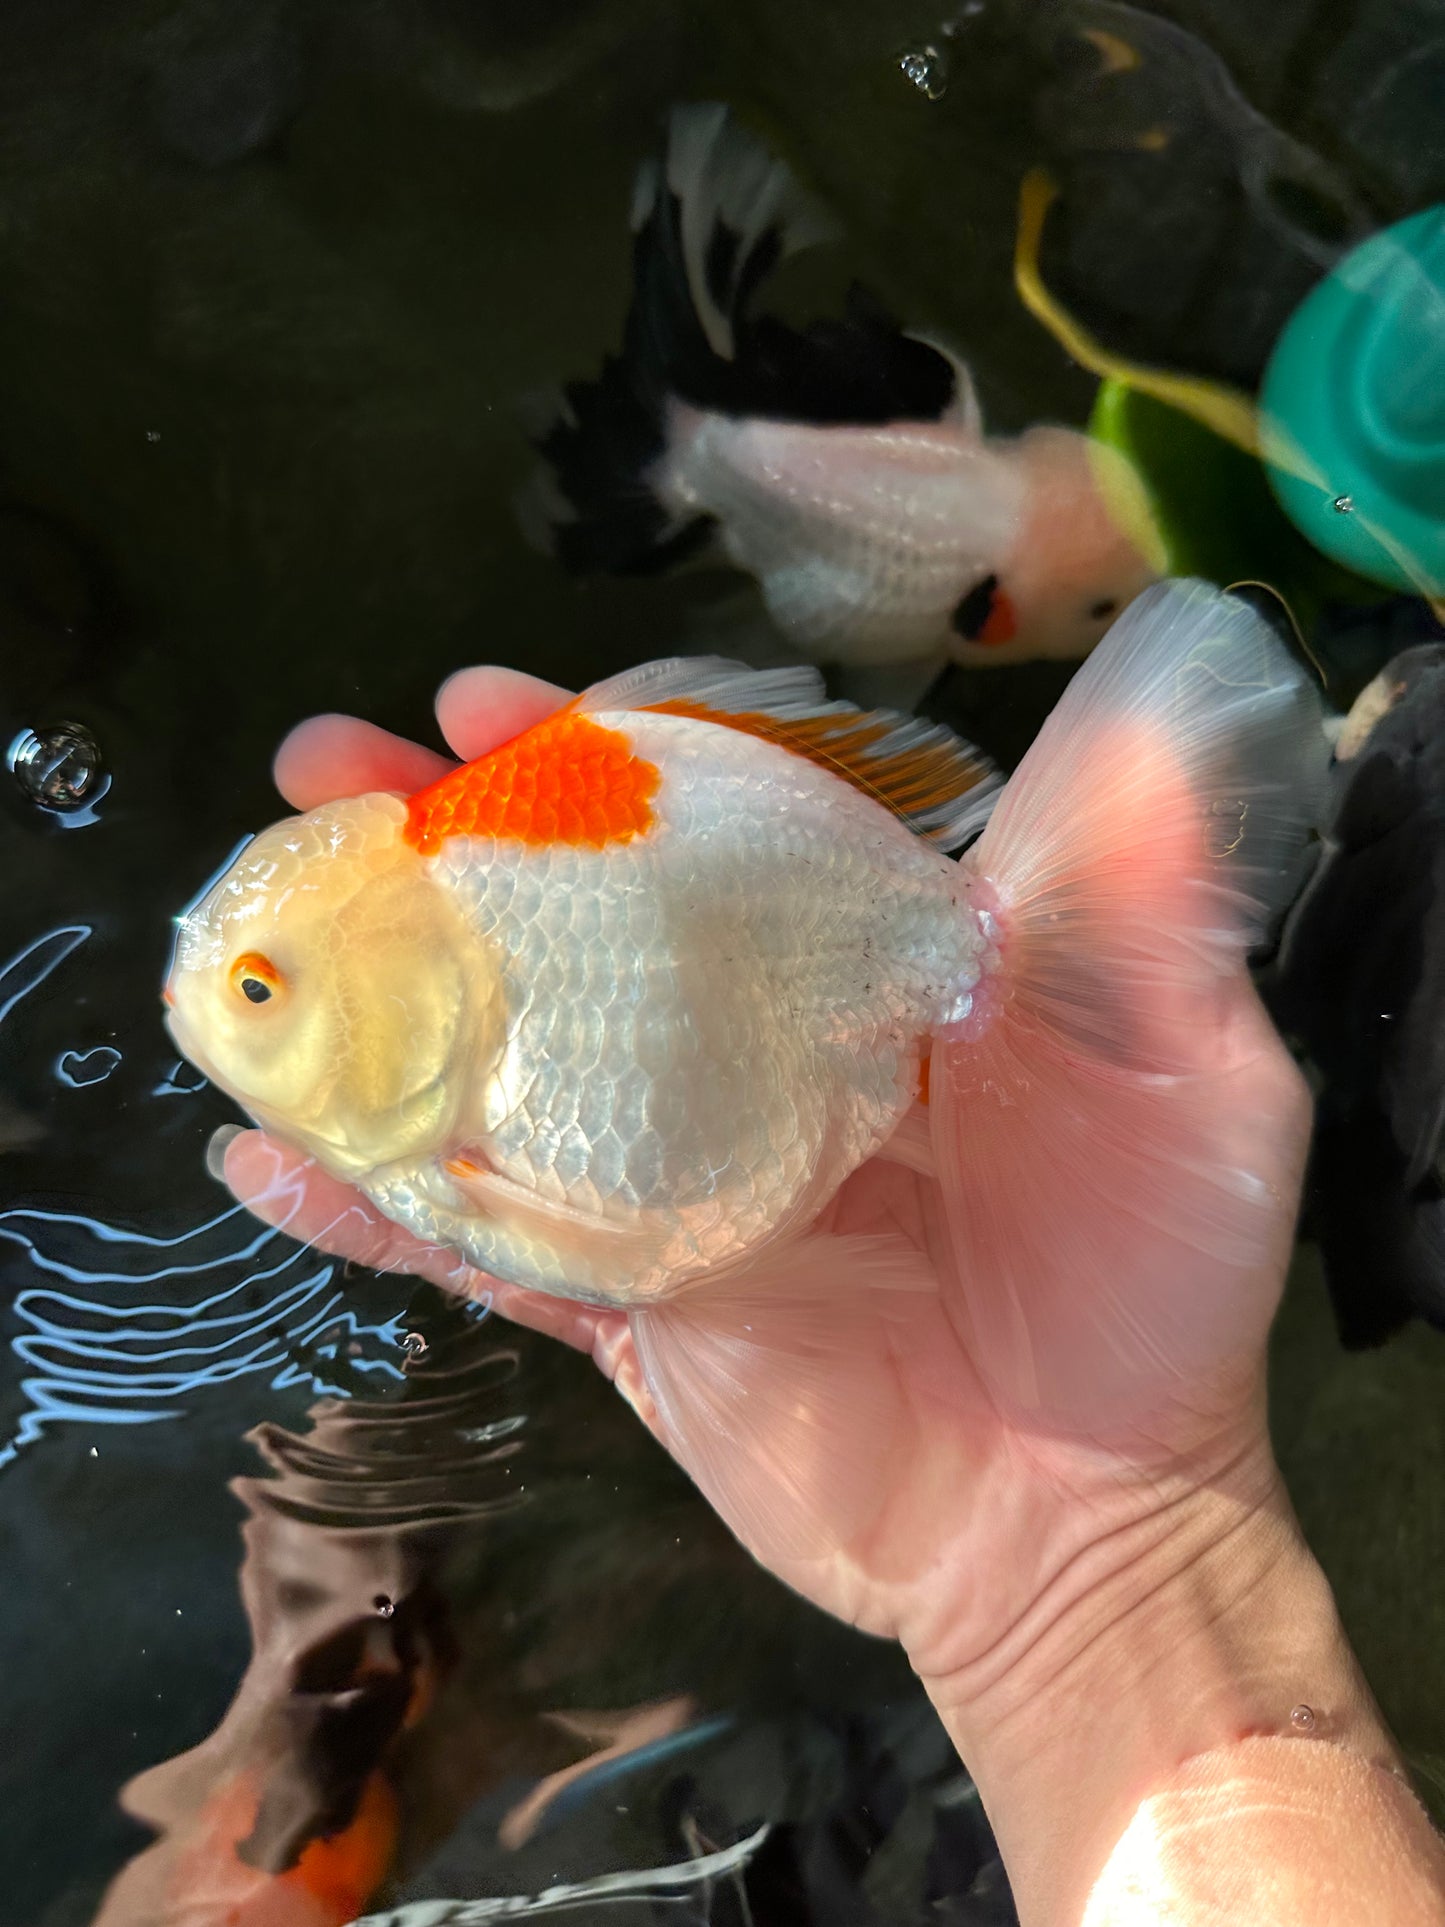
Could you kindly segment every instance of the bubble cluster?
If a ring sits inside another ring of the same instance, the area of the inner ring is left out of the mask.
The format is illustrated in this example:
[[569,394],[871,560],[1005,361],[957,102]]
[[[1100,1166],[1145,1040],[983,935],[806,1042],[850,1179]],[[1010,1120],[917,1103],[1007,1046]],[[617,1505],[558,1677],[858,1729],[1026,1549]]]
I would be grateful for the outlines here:
[[922,47],[905,51],[899,58],[898,65],[902,74],[930,100],[937,100],[946,92],[950,76],[947,54],[931,43]]

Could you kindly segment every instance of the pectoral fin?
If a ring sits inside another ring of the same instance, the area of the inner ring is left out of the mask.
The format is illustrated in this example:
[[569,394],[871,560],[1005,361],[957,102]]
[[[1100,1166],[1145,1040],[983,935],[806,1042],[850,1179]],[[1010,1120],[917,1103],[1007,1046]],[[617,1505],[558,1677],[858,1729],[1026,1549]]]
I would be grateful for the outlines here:
[[595,1303],[622,1303],[661,1259],[664,1234],[651,1224],[618,1222],[527,1187],[492,1168],[483,1151],[469,1146],[426,1170],[417,1182],[429,1224],[423,1235],[461,1250],[472,1264],[512,1284]]

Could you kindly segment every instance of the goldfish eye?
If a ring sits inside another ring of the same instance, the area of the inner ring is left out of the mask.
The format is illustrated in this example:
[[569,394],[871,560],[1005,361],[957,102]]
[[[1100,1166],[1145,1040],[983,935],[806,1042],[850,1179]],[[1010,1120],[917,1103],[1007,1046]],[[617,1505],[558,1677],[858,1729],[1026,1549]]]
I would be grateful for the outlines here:
[[282,979],[272,963],[260,953],[248,952],[235,959],[230,969],[230,982],[250,1003],[259,1005],[269,1001],[282,987]]

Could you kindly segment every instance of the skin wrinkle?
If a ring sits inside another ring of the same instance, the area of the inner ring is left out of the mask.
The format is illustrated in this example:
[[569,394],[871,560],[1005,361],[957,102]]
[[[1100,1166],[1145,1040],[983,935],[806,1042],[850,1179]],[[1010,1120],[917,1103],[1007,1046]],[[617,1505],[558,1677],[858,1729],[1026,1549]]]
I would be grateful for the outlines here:
[[[1221,1531],[1217,1496],[1201,1493],[1195,1507],[1200,1530],[1191,1559],[1168,1561],[1165,1584],[1139,1583],[1103,1647],[1087,1638],[1072,1646],[1062,1668],[1027,1654],[1011,1680],[1018,1698],[939,1706],[951,1733],[972,1767],[1009,1863],[1023,1876],[1016,1895],[1024,1921],[1077,1927],[1086,1895],[1152,1795],[1175,1786],[1199,1756],[1276,1742],[1260,1737],[1286,1730],[1290,1706],[1301,1699],[1325,1711],[1359,1773],[1396,1770],[1400,1764],[1340,1627],[1332,1598],[1277,1484],[1269,1496]],[[1091,1927],[1153,1927],[1170,1912],[1090,1914]],[[1041,1804],[1055,1818],[1027,1860],[1018,1861],[1020,1832],[1027,1837]],[[1100,1787],[1078,1770],[1084,1759],[1109,1762]],[[1219,1926],[1265,1926],[1251,1914],[1218,1916]],[[1188,1927],[1215,1927],[1215,1916],[1187,1914]],[[1232,1821],[1218,1850],[1227,1854],[1236,1843]],[[1297,1843],[1286,1846],[1296,1876],[1302,1877]],[[1327,1924],[1306,1912],[1292,1918],[1319,1927]],[[1143,1852],[1142,1834],[1127,1851]],[[1291,1747],[1319,1743],[1291,1737]]]
[[[940,1705],[950,1704],[950,1688],[972,1660],[994,1659],[997,1677],[1006,1677],[1016,1662],[1008,1650],[1021,1642],[1023,1651],[1029,1650],[1030,1628],[1042,1615],[1037,1604],[1063,1573],[1104,1542],[1091,1537],[1084,1545],[1075,1544],[1071,1552],[1045,1576],[1039,1577],[1030,1607],[1010,1620],[998,1636],[970,1654],[969,1661],[929,1664],[925,1656],[940,1645],[951,1643],[957,1603],[945,1595],[930,1605],[921,1622],[904,1621],[899,1632],[918,1672]],[[1030,1484],[1031,1474],[1020,1467],[1031,1459],[1014,1440],[1011,1452],[988,1468],[993,1478],[1003,1477],[1015,1491]],[[1049,1488],[1049,1503],[1042,1512],[1041,1527],[1048,1529],[1056,1509],[1077,1503],[1060,1474],[1045,1471],[1044,1479]],[[974,1487],[981,1503],[987,1498],[981,1482]],[[1111,1530],[1121,1534],[1132,1522],[1125,1522]],[[968,1583],[974,1592],[980,1590],[971,1576]],[[1093,1495],[1082,1503],[1089,1508]],[[976,1601],[970,1600],[970,1618]]]
[[[1122,1634],[1131,1620],[1147,1616],[1150,1608],[1174,1593],[1213,1556],[1235,1544],[1255,1513],[1254,1508],[1230,1522],[1222,1538],[1197,1542],[1183,1563],[1165,1570],[1141,1590],[1132,1591],[1122,1611],[1094,1621],[1082,1639],[1063,1653],[1047,1675],[1031,1683],[1034,1699],[1056,1687],[1064,1674],[1085,1664],[1113,1634]],[[1104,1602],[1105,1591],[1127,1580],[1128,1568],[1109,1572],[1079,1600],[1064,1608],[1065,1613],[1076,1613],[1084,1601]],[[1220,1623],[1240,1600],[1238,1595],[1232,1600],[1212,1601],[1206,1609],[1206,1624]],[[1185,1528],[1181,1525],[1139,1554],[1140,1564],[1172,1541]],[[1256,1574],[1246,1583],[1245,1594],[1258,1590],[1261,1575]],[[1187,1507],[1192,1495],[1184,1494],[1170,1509]],[[1150,1661],[1151,1672],[1159,1662]],[[1037,1650],[1036,1643],[1027,1650]]]
[[[1002,1630],[996,1639],[951,1674],[957,1684],[952,1690],[940,1679],[930,1678],[930,1692],[942,1704],[980,1705],[993,1686],[1012,1675],[1022,1653],[1036,1652],[1051,1629],[1092,1602],[1101,1603],[1106,1593],[1125,1579],[1129,1570],[1155,1554],[1187,1525],[1192,1493],[1183,1489],[1160,1510],[1122,1521],[1103,1536],[1078,1546],[1017,1618]],[[1120,1564],[1112,1560],[1093,1578],[1086,1574],[1078,1592],[1069,1591],[1069,1581],[1087,1564],[1107,1559],[1110,1546],[1138,1532],[1141,1527],[1165,1527]],[[1109,1632],[1118,1621],[1111,1617],[1096,1623],[1082,1648],[1061,1657],[1057,1669],[1063,1671]],[[1250,1455],[1247,1446],[1222,1469],[1226,1473],[1242,1466]],[[1165,1586],[1178,1574],[1165,1574],[1158,1585]],[[1130,1600],[1127,1612],[1138,1611],[1139,1599]],[[1198,1550],[1181,1571],[1199,1558]]]

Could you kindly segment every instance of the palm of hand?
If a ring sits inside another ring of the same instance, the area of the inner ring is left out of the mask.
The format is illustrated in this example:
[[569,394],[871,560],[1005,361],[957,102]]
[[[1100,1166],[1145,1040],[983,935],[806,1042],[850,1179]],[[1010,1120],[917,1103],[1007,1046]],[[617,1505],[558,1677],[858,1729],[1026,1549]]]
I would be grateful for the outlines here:
[[[1091,1538],[1110,1530],[1172,1471],[1205,1477],[1246,1447],[1258,1429],[1263,1345],[1283,1276],[1308,1128],[1307,1095],[1240,970],[1196,1031],[1196,1099],[1227,1146],[1245,1122],[1277,1148],[1267,1179],[1277,1201],[1278,1238],[1268,1264],[1248,1272],[1221,1266],[1219,1295],[1203,1325],[1192,1317],[1190,1357],[1157,1347],[1154,1385],[1131,1384],[1128,1410],[1091,1412],[1087,1432],[1051,1430],[1046,1416],[1010,1408],[991,1323],[970,1318],[967,1282],[954,1275],[936,1185],[899,1165],[876,1160],[848,1181],[823,1218],[831,1231],[900,1233],[934,1260],[942,1286],[936,1297],[910,1296],[905,1316],[886,1316],[864,1369],[903,1397],[909,1421],[909,1449],[894,1456],[882,1510],[824,1560],[797,1561],[762,1543],[751,1550],[819,1605],[874,1632],[901,1637],[923,1672],[948,1673],[988,1650]],[[249,1131],[228,1146],[224,1175],[240,1199],[296,1236],[368,1265],[422,1274],[447,1287],[489,1296],[497,1312],[589,1353],[655,1431],[659,1429],[625,1318],[487,1280],[379,1216],[365,1199],[288,1148]],[[323,716],[295,730],[277,757],[277,786],[296,809],[372,789],[416,790],[448,767],[437,755],[352,719]],[[563,692],[510,671],[464,671],[440,692],[437,715],[449,744],[463,760],[480,755],[555,709]],[[1116,1300],[1142,1328],[1170,1329],[1170,1280],[1142,1263],[1138,1275],[1117,1279]],[[1063,1370],[1087,1383],[1092,1363],[1076,1322],[1054,1333],[1043,1317],[1031,1338],[1045,1379]]]

